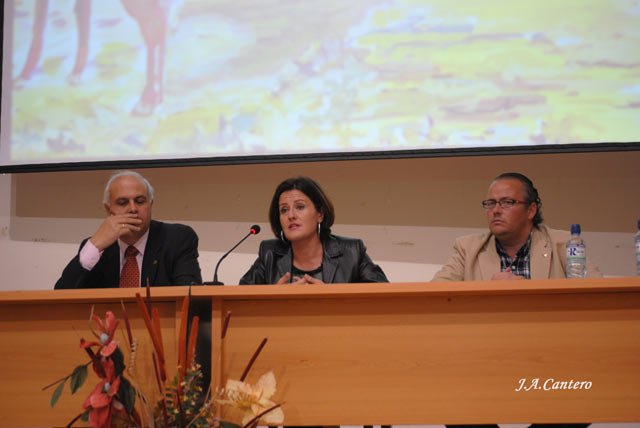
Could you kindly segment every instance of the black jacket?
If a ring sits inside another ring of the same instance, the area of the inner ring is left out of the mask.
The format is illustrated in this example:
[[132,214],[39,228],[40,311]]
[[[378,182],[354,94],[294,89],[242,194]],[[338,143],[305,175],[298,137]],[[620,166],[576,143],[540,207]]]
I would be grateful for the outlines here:
[[[375,282],[389,282],[379,266],[373,263],[366,253],[366,248],[362,240],[330,235],[323,242],[322,278],[324,283],[352,283]],[[283,276],[292,270],[293,253],[290,245],[278,239],[261,241],[258,258],[250,269],[240,280],[240,285],[261,284],[275,284]]]
[[[191,227],[180,224],[170,224],[151,220],[150,227],[142,264],[142,285],[145,286],[148,278],[150,286],[188,285],[202,283],[201,275],[198,261],[198,237]],[[89,271],[84,269],[79,262],[79,254],[88,239],[85,239],[80,246],[78,253],[66,267],[55,285],[54,289],[101,288],[115,288],[119,287],[120,265],[120,258],[119,247],[117,242],[106,248],[97,264]]]

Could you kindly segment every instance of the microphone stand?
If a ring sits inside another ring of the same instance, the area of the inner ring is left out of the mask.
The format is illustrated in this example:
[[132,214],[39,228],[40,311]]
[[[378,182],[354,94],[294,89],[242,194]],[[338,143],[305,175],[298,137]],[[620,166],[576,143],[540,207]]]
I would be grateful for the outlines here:
[[239,242],[223,255],[217,263],[215,268],[213,281],[209,282],[204,282],[203,285],[224,285],[224,283],[218,280],[218,268],[221,262],[236,248],[250,236],[259,233],[260,229],[258,225],[254,225],[251,229],[248,234],[243,237]]

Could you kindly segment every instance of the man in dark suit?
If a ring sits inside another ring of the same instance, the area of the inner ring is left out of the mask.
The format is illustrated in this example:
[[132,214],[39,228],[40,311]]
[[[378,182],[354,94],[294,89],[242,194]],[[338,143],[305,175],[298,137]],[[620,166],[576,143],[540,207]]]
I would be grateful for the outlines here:
[[55,285],[55,289],[130,287],[146,286],[147,282],[152,286],[202,284],[198,258],[198,237],[191,227],[179,224],[170,224],[151,220],[154,190],[150,183],[140,174],[130,171],[123,171],[112,176],[106,185],[103,203],[108,216],[93,236],[83,241],[77,254],[66,267]]

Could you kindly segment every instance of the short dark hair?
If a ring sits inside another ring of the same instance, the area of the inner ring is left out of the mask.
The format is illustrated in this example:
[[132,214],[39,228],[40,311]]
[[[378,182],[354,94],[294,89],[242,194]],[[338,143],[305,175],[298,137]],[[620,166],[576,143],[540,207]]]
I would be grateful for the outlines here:
[[282,231],[280,220],[279,199],[282,193],[292,190],[298,190],[305,194],[313,203],[317,211],[323,213],[323,219],[321,223],[320,239],[323,240],[329,236],[335,218],[335,214],[333,204],[321,188],[315,181],[308,177],[299,176],[286,179],[277,186],[270,205],[269,212],[269,219],[272,231],[276,237],[280,238]]
[[515,179],[521,182],[523,186],[525,200],[527,204],[536,203],[536,213],[532,221],[534,226],[536,227],[544,221],[541,212],[542,203],[537,190],[529,178],[522,174],[514,172],[502,173],[492,181],[495,182],[504,179]]

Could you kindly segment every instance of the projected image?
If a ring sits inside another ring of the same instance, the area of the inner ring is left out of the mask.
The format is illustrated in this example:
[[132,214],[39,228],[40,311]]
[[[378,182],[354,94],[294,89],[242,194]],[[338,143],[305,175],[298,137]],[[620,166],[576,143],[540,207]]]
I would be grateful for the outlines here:
[[203,157],[419,149],[428,149],[640,141],[640,1],[632,0],[574,0],[554,2],[492,0],[453,2],[446,0],[252,0],[128,0],[114,1],[66,0],[14,1],[12,17],[13,45],[5,49],[4,92],[11,92],[10,119],[5,118],[1,149],[5,165],[43,162],[75,162],[118,159]]

